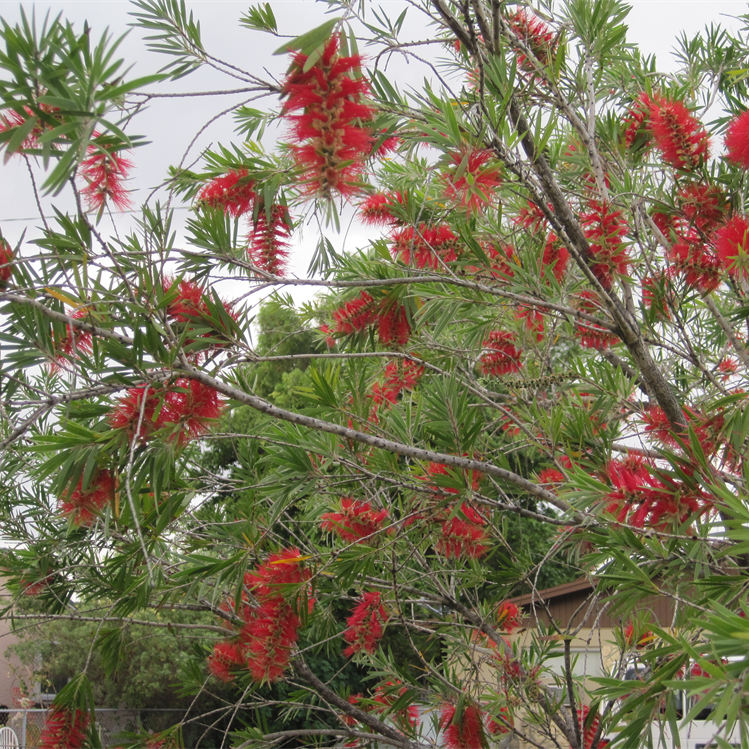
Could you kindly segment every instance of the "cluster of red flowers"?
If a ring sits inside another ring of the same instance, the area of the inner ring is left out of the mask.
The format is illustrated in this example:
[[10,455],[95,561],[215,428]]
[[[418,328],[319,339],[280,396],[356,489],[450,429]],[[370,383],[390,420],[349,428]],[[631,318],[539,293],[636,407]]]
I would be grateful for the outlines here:
[[640,93],[631,110],[625,132],[625,139],[628,146],[634,145],[638,136],[643,132],[652,137],[656,147],[661,151],[664,161],[671,166],[685,170],[693,170],[707,159],[709,148],[709,140],[707,132],[699,121],[680,100],[670,101],[663,96]]
[[641,283],[642,299],[643,304],[646,309],[663,318],[667,319],[671,319],[671,305],[676,303],[676,299],[670,279],[672,275],[670,268],[665,272],[661,273],[655,277],[647,276],[643,278]]
[[679,189],[676,196],[678,204],[690,226],[698,229],[704,233],[708,234],[717,228],[724,220],[729,207],[729,202],[726,195],[716,186],[696,182],[692,182]]
[[[554,35],[550,28],[534,14],[524,9],[519,9],[507,19],[510,28],[521,41],[527,45],[534,56],[542,65],[546,65],[551,59],[554,49]],[[532,72],[536,69],[524,54],[519,54],[518,63],[524,70]]]
[[[460,489],[445,485],[447,482],[443,479],[434,477],[447,477],[449,481],[454,481],[454,475],[444,464],[433,462],[429,462],[426,468],[428,476],[432,479],[430,487],[431,491],[437,494],[459,494],[464,492],[469,486],[472,493],[477,491],[482,478],[482,473],[479,471],[469,470],[463,471],[463,475],[466,487],[466,489]],[[464,453],[462,457],[467,457],[468,453]]]
[[545,326],[543,313],[538,308],[521,306],[515,310],[515,316],[517,320],[523,320],[525,330],[534,337],[537,343],[543,341]]
[[[552,467],[542,470],[539,474],[539,480],[541,483],[548,484],[563,483],[565,480],[563,473],[556,468]],[[568,469],[572,469],[572,463],[569,457],[565,455],[559,456],[559,461],[564,468]]]
[[732,120],[727,129],[724,143],[728,152],[728,158],[732,161],[745,169],[749,169],[749,110],[745,110]]
[[[208,308],[205,291],[199,284],[191,280],[183,279],[178,282],[168,278],[163,281],[164,293],[176,293],[175,299],[168,305],[167,314],[174,322],[185,325],[188,333],[198,327],[211,328],[210,332],[204,333],[199,337],[211,339],[216,337],[229,338],[230,334],[223,322],[214,318]],[[239,317],[231,308],[229,304],[222,302],[223,308],[227,315],[235,320]],[[194,339],[186,337],[185,344],[193,343]]]
[[412,329],[410,324],[408,312],[405,306],[396,303],[392,303],[379,313],[378,328],[378,334],[379,342],[383,345],[405,346],[409,341]]
[[364,200],[359,206],[359,213],[363,223],[373,226],[393,226],[399,223],[398,219],[392,214],[392,208],[399,204],[404,205],[406,201],[406,196],[399,192],[394,193],[375,193]]
[[0,239],[0,289],[10,281],[14,271],[14,260],[15,260],[13,251],[9,245],[5,240]]
[[726,224],[715,232],[714,237],[715,253],[722,266],[733,278],[749,279],[749,220],[746,216],[736,215]]
[[291,222],[287,206],[274,205],[268,214],[267,210],[261,209],[249,237],[249,245],[248,249],[250,261],[260,269],[270,274],[281,276],[285,274],[289,251],[289,238],[291,231]]
[[592,255],[591,269],[604,288],[611,289],[613,279],[617,276],[626,276],[628,272],[630,263],[622,237],[628,232],[628,227],[622,219],[622,212],[613,210],[607,202],[590,201],[590,212],[581,215],[581,223],[585,227],[584,232],[589,242],[590,251]]
[[370,654],[374,653],[383,634],[384,625],[387,619],[387,613],[381,601],[381,594],[377,592],[369,592],[363,594],[362,598],[353,611],[351,616],[347,618],[348,627],[344,634],[344,638],[350,645],[343,650],[346,657],[350,657],[359,652],[364,651]]
[[374,510],[369,502],[362,502],[345,496],[341,501],[341,512],[324,513],[321,518],[323,530],[337,533],[346,543],[358,543],[368,539],[383,528],[389,516],[388,509]]
[[435,545],[436,550],[447,558],[459,558],[463,556],[478,559],[485,555],[489,549],[487,544],[486,521],[476,510],[466,503],[462,503],[451,512],[452,516],[440,521],[441,527],[441,534]]
[[[373,697],[373,701],[382,707],[376,709],[376,711],[381,713],[390,710],[397,700],[403,696],[407,690],[400,681],[389,681],[376,688]],[[410,705],[390,714],[401,728],[406,731],[415,729],[418,724],[418,708],[414,705]]]
[[[251,589],[258,605],[254,608],[244,605],[242,613],[246,621],[237,640],[216,642],[212,655],[208,658],[208,667],[212,674],[225,681],[233,680],[232,668],[246,664],[254,680],[261,682],[274,682],[283,675],[291,656],[291,649],[297,641],[301,620],[295,611],[300,602],[301,595],[297,596],[296,606],[289,601],[286,587],[301,585],[310,579],[311,573],[304,566],[299,549],[291,548],[269,556],[267,561],[245,576],[245,585]],[[308,604],[310,610],[314,602],[310,598]]]
[[487,745],[481,711],[475,704],[465,704],[460,714],[454,705],[446,704],[441,708],[440,728],[443,732],[443,738],[444,746],[448,749],[481,749]]
[[335,331],[344,334],[349,334],[362,331],[376,320],[378,306],[369,292],[363,291],[354,299],[346,302],[333,313],[332,317],[335,324]]
[[498,246],[489,242],[482,242],[481,246],[489,262],[483,266],[467,265],[464,269],[465,273],[481,278],[483,276],[499,281],[506,281],[514,276],[513,265],[520,263],[515,256],[515,249],[510,245],[506,244],[502,244]]
[[551,268],[553,274],[558,283],[562,283],[566,273],[569,260],[569,251],[558,239],[554,233],[550,233],[547,238],[542,257],[542,278],[545,274],[546,269]]
[[442,177],[445,186],[444,191],[446,198],[457,203],[470,215],[480,213],[493,202],[496,191],[501,182],[501,170],[493,152],[488,149],[468,148],[448,154],[449,167]]
[[658,529],[664,527],[672,521],[683,523],[691,516],[704,514],[713,508],[712,500],[701,491],[688,489],[684,484],[669,477],[656,478],[643,460],[635,455],[620,461],[614,460],[609,463],[606,474],[614,489],[605,496],[606,510],[618,520],[638,528],[650,527]]
[[[26,137],[21,145],[20,149],[24,151],[39,148],[39,137],[44,134],[45,130],[51,129],[51,126],[43,121],[29,106],[24,106],[23,109],[26,116],[11,108],[6,108],[0,118],[0,132],[5,132],[24,125],[30,117],[39,117],[37,122]],[[40,111],[48,115],[52,115],[60,110],[57,108],[37,101],[34,106]]]
[[[131,207],[131,200],[123,182],[128,178],[133,163],[118,153],[107,148],[92,143],[88,147],[88,156],[82,160],[79,173],[86,183],[80,193],[86,198],[89,210],[101,211],[109,200],[118,210],[125,210]],[[94,132],[94,137],[98,137],[99,133]]]
[[[92,353],[92,332],[83,330],[69,323],[65,334],[59,341],[53,339],[53,345],[56,359],[50,363],[51,370],[54,372],[70,359],[75,358],[81,353]],[[89,317],[91,313],[90,308],[80,307],[70,313],[70,317],[79,320]]]
[[377,303],[367,291],[363,291],[354,299],[346,302],[333,312],[332,316],[335,332],[346,335],[362,331],[366,328],[376,324],[378,329],[378,337],[381,345],[404,347],[408,342],[411,335],[412,329],[408,311],[405,306],[395,302],[385,300]]
[[115,489],[115,481],[109,470],[97,470],[88,482],[88,486],[84,489],[82,475],[75,489],[60,496],[58,502],[60,510],[76,525],[89,525],[93,522],[94,518],[110,501],[114,497]]
[[[582,346],[599,350],[612,346],[620,340],[617,336],[607,329],[588,321],[579,321],[576,327],[576,332]],[[593,291],[585,290],[578,293],[577,309],[584,313],[592,315],[600,311],[600,302],[597,294]]]
[[364,167],[364,158],[371,151],[372,135],[366,126],[373,117],[373,110],[363,102],[369,90],[368,84],[360,72],[361,60],[359,56],[341,57],[339,53],[339,38],[333,35],[327,42],[318,60],[307,69],[307,55],[295,54],[291,70],[283,85],[283,93],[288,97],[281,112],[291,123],[292,135],[297,144],[293,148],[296,163],[302,174],[302,179],[308,194],[329,199],[336,194],[351,195],[359,189],[358,183]]
[[285,272],[289,249],[289,239],[292,224],[287,207],[282,205],[267,206],[255,190],[255,182],[249,178],[246,168],[229,172],[210,181],[201,191],[198,199],[201,204],[213,208],[219,208],[235,218],[253,213],[257,207],[257,214],[250,230],[248,241],[248,253],[250,261],[263,271],[275,275],[281,275]]
[[655,636],[651,630],[643,630],[639,628],[636,630],[633,622],[629,622],[625,628],[623,633],[625,645],[628,647],[636,647],[638,650],[644,648],[655,640]]
[[80,749],[86,742],[90,718],[88,714],[79,709],[72,710],[66,707],[53,707],[46,717],[39,741],[39,749]]
[[509,332],[494,330],[489,332],[483,342],[484,351],[479,360],[479,368],[483,375],[496,377],[519,372],[521,368],[521,351],[514,345],[516,341],[515,335]]
[[600,722],[600,718],[597,714],[590,717],[590,710],[588,706],[583,706],[578,713],[578,719],[582,741],[583,739],[582,749],[603,749],[608,746],[608,740],[600,740],[594,744],[595,738],[599,728]]
[[169,428],[173,431],[167,438],[183,447],[189,440],[202,436],[207,430],[211,421],[220,416],[225,404],[215,389],[196,380],[180,377],[166,389],[150,386],[130,388],[109,416],[109,423],[115,429],[125,430],[131,439],[137,438],[146,442],[158,429]]
[[[514,224],[520,229],[524,229],[528,231],[532,234],[536,234],[546,230],[547,225],[547,221],[546,217],[538,206],[529,199],[526,204],[520,208],[517,215],[513,220]],[[551,210],[551,205],[548,209]]]
[[406,227],[394,233],[392,237],[393,243],[391,250],[393,257],[408,265],[414,264],[417,269],[428,268],[434,270],[440,267],[441,263],[447,263],[457,260],[463,248],[459,240],[449,227],[444,224],[433,226],[421,223],[418,227]]
[[496,614],[497,626],[506,632],[510,634],[520,626],[520,611],[517,605],[511,602],[504,601],[498,606]]

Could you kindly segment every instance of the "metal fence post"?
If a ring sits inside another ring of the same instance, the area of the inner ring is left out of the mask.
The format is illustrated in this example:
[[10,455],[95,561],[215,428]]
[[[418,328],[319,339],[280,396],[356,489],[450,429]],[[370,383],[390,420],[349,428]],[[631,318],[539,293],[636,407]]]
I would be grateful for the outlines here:
[[27,725],[27,721],[28,711],[24,709],[23,714],[22,729],[21,748],[26,749]]

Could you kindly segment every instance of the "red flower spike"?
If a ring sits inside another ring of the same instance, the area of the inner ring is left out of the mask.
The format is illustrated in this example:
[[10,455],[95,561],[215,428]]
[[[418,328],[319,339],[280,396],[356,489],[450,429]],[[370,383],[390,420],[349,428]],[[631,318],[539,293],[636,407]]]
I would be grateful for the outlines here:
[[[389,681],[382,685],[377,687],[373,696],[373,701],[382,706],[377,712],[383,712],[392,706],[396,702],[396,697],[400,697],[408,690],[404,686],[400,690],[394,689],[403,682],[397,681],[395,682]],[[412,730],[416,728],[418,724],[418,709],[415,705],[411,705],[396,712],[393,716],[398,724],[406,730]]]
[[91,479],[87,488],[83,489],[83,476],[79,481],[77,487],[71,492],[64,494],[58,498],[58,507],[76,526],[89,525],[93,522],[95,515],[103,510],[115,493],[115,483],[111,473],[107,470],[98,470]]
[[708,135],[701,123],[686,107],[680,100],[670,102],[666,101],[654,102],[650,111],[650,129],[653,134],[656,147],[661,151],[665,162],[678,169],[693,170],[707,159],[709,148]]
[[393,244],[391,251],[394,258],[399,259],[406,264],[414,265],[418,269],[430,268],[434,270],[440,267],[441,262],[452,262],[457,260],[463,249],[457,237],[447,225],[442,225],[435,227],[430,227],[424,224],[420,224],[417,229],[410,227],[405,228],[393,234]]
[[611,289],[613,279],[618,276],[625,276],[629,273],[630,259],[627,254],[622,238],[628,232],[628,227],[622,219],[621,211],[612,211],[610,205],[604,202],[590,201],[591,212],[580,215],[580,219],[584,229],[584,233],[589,242],[589,246],[592,257],[591,268],[594,274],[604,288]]
[[476,705],[468,704],[463,707],[462,714],[457,714],[456,707],[452,705],[444,705],[441,710],[440,727],[443,731],[444,746],[448,749],[482,749],[486,744],[481,711]]
[[589,707],[584,705],[578,713],[578,718],[581,736],[583,740],[583,749],[602,749],[606,745],[596,741],[596,745],[594,748],[593,743],[600,724],[600,719],[598,715],[593,716],[593,718],[589,718]]
[[408,343],[411,333],[411,326],[406,308],[402,305],[392,304],[386,311],[381,313],[379,318],[378,325],[379,342],[386,346],[392,344],[403,347]]
[[552,272],[558,283],[562,283],[566,272],[569,259],[569,253],[567,249],[558,239],[554,233],[550,233],[547,239],[542,258],[542,278],[547,268],[552,267]]
[[719,363],[716,369],[720,375],[720,379],[724,382],[728,381],[732,375],[738,371],[738,361],[734,358],[728,357],[724,357]]
[[[60,341],[53,341],[55,353],[55,361],[51,363],[51,368],[54,372],[70,359],[76,358],[79,353],[91,353],[93,349],[92,344],[93,337],[91,332],[83,330],[68,323],[66,334]],[[87,308],[81,307],[68,314],[73,318],[79,320],[88,318],[91,314],[91,310]]]
[[511,714],[507,708],[504,707],[499,709],[497,716],[500,720],[496,721],[492,718],[489,719],[487,725],[487,729],[491,735],[508,733],[512,729],[514,722]]
[[307,194],[330,200],[336,193],[347,197],[358,191],[360,178],[365,166],[365,158],[371,151],[373,138],[366,126],[373,117],[373,110],[363,102],[368,90],[368,84],[359,71],[361,63],[360,56],[340,57],[338,53],[338,36],[333,36],[326,44],[320,59],[305,72],[307,56],[297,53],[294,57],[291,71],[283,85],[283,92],[288,98],[281,113],[291,122],[292,137],[298,143],[292,147],[295,159],[302,174],[303,187]]
[[392,390],[397,390],[399,394],[403,389],[413,390],[424,372],[424,367],[410,360],[399,360],[389,362],[386,366],[384,375],[385,387]]
[[655,636],[650,630],[635,632],[634,624],[631,622],[625,627],[624,634],[624,639],[626,647],[635,647],[638,649],[642,649],[655,640]]
[[627,117],[623,123],[625,130],[625,145],[630,149],[637,146],[647,146],[652,139],[652,134],[649,130],[651,112],[654,106],[659,106],[666,102],[664,98],[657,95],[653,97],[642,91],[635,100],[630,109]]
[[346,334],[350,334],[361,331],[375,321],[377,310],[372,296],[367,291],[362,291],[357,298],[344,303],[340,308],[333,313],[332,317],[335,324],[335,332]]
[[39,741],[39,749],[81,749],[86,742],[90,719],[88,714],[79,709],[72,710],[67,707],[53,707],[50,712],[46,714],[45,723]]
[[242,637],[246,643],[247,665],[253,679],[259,682],[275,682],[282,676],[291,658],[292,649],[298,639],[298,630],[302,622],[293,611],[290,605],[281,598],[272,598],[261,602],[261,606],[257,609],[254,618],[243,628]]
[[278,553],[271,554],[265,563],[257,567],[254,573],[246,573],[246,585],[252,588],[256,597],[264,599],[275,599],[283,594],[282,586],[305,583],[311,577],[311,573],[304,565],[301,553],[298,548],[287,548]]
[[396,225],[400,222],[392,213],[392,208],[395,204],[405,204],[405,197],[400,193],[392,193],[388,194],[376,193],[365,199],[359,206],[359,214],[363,223],[372,226],[391,226]]
[[[576,332],[583,347],[601,350],[617,343],[619,339],[615,334],[602,327],[586,321],[579,321],[576,327]],[[591,315],[600,311],[600,302],[597,294],[593,291],[585,290],[578,293],[577,307],[580,311]]]
[[257,197],[254,187],[254,182],[247,179],[247,170],[232,171],[209,182],[201,191],[198,200],[205,206],[222,209],[226,213],[236,218],[253,210],[255,201]]
[[[109,423],[113,429],[122,429],[126,431],[130,440],[137,437],[142,441],[149,439],[152,433],[162,427],[166,421],[170,419],[169,406],[164,400],[164,392],[160,389],[156,390],[153,386],[149,386],[146,394],[146,386],[129,389],[108,417]],[[143,402],[145,394],[145,405]]]
[[520,626],[520,612],[517,605],[511,602],[503,601],[498,607],[496,615],[497,622],[497,626],[509,634]]
[[235,677],[231,672],[232,669],[245,663],[245,656],[239,643],[228,641],[221,641],[214,644],[213,652],[208,659],[208,668],[211,674],[220,680],[226,683],[233,681]]
[[726,196],[717,186],[699,183],[692,183],[680,189],[677,194],[678,205],[689,223],[690,227],[695,227],[705,233],[710,233],[722,223],[729,208],[729,204]]
[[248,251],[250,261],[256,266],[262,270],[273,275],[280,276],[284,275],[289,251],[290,222],[288,210],[285,206],[276,205],[272,207],[270,222],[265,209],[261,209],[256,222],[250,233]]
[[482,241],[481,245],[484,252],[489,260],[489,264],[480,266],[469,265],[464,268],[465,273],[481,277],[488,277],[500,281],[507,281],[514,276],[513,264],[514,266],[515,249],[510,245],[504,244],[496,246],[492,243]]
[[[0,132],[5,132],[25,124],[28,118],[38,116],[31,107],[25,106],[23,107],[26,117],[12,109],[6,109],[0,117]],[[14,155],[25,151],[39,148],[38,138],[46,131],[55,127],[43,122],[40,119],[22,143],[20,149],[13,154]],[[53,107],[49,105],[38,102],[34,104],[37,109],[50,115],[60,111],[57,107]]]
[[341,512],[326,513],[321,516],[323,530],[337,533],[346,543],[360,543],[372,536],[382,529],[389,516],[388,510],[374,510],[370,503],[360,501],[350,498],[342,498],[341,503]]
[[749,278],[749,217],[736,215],[724,226],[715,232],[714,238],[715,252],[721,264],[733,278],[741,277],[745,279]]
[[[548,225],[546,217],[539,207],[535,203],[528,201],[526,205],[520,209],[517,216],[513,219],[513,223],[518,227],[526,230],[533,234],[546,230]],[[550,211],[552,206],[549,206]]]
[[488,538],[485,528],[485,520],[472,508],[466,504],[462,504],[460,510],[463,516],[457,515],[442,522],[441,536],[435,544],[435,549],[446,558],[458,558],[465,556],[476,559],[480,558],[486,554],[489,548],[486,544]]
[[492,151],[488,149],[467,149],[449,154],[449,166],[447,172],[441,177],[445,184],[444,193],[447,199],[459,203],[469,216],[482,213],[494,200],[496,191],[501,183],[501,168]]
[[0,240],[0,289],[10,281],[14,271],[14,263],[15,259],[13,251],[9,245],[5,240]]
[[641,283],[642,301],[645,308],[650,311],[654,311],[657,316],[664,319],[671,320],[671,310],[669,302],[676,303],[676,298],[669,277],[672,274],[664,273],[655,278],[648,276],[643,278]]
[[485,376],[500,376],[519,372],[522,366],[520,359],[521,351],[513,345],[517,342],[513,333],[495,330],[490,332],[483,342],[484,350],[479,360],[479,369]]
[[720,261],[710,249],[700,242],[698,238],[691,235],[685,240],[673,244],[667,258],[672,264],[674,271],[682,274],[687,285],[703,293],[709,293],[713,291],[720,285],[723,273]]
[[94,211],[101,211],[106,203],[110,202],[119,210],[128,210],[132,205],[129,194],[123,183],[128,177],[133,166],[132,162],[115,152],[111,152],[106,149],[91,143],[88,147],[88,155],[81,163],[79,173],[86,183],[80,192],[87,200],[88,209]]
[[[470,486],[472,492],[478,491],[482,476],[481,472],[472,470],[464,470],[463,474],[466,484]],[[441,463],[429,462],[426,469],[429,476],[450,476],[451,474],[447,467]],[[439,486],[435,481],[432,485],[434,492],[440,494],[460,494],[461,490],[449,487]],[[463,457],[467,457],[468,453],[464,453]]]
[[381,602],[381,594],[377,592],[364,593],[361,600],[354,609],[351,616],[347,620],[348,628],[344,633],[344,639],[351,644],[344,651],[345,657],[350,657],[359,652],[364,651],[370,654],[374,654],[378,643],[383,634],[383,628],[387,618],[387,614]]
[[539,482],[543,484],[554,484],[563,483],[565,479],[564,475],[558,470],[554,468],[547,468],[540,472],[539,477]]
[[[536,16],[525,9],[517,11],[507,19],[508,25],[515,35],[530,48],[533,54],[542,65],[548,64],[554,51],[554,34],[546,24]],[[518,54],[518,64],[526,71],[532,72],[536,69],[524,54]]]
[[525,330],[534,337],[537,343],[542,341],[544,337],[544,329],[545,329],[543,313],[539,310],[531,307],[521,307],[516,310],[515,315],[516,319],[525,321],[524,324]]
[[224,408],[225,404],[218,391],[211,387],[199,381],[180,377],[175,383],[175,387],[180,390],[170,390],[165,397],[168,408],[163,417],[163,425],[175,429],[169,439],[183,447],[190,440],[200,437],[208,431],[211,422],[219,418]]
[[[171,319],[181,324],[206,327],[211,326],[219,334],[229,338],[229,333],[220,320],[214,320],[208,310],[205,293],[202,287],[196,282],[183,278],[177,285],[175,299],[168,305],[167,314]],[[164,292],[168,293],[172,291],[175,283],[172,279],[164,278],[163,283]],[[222,302],[226,314],[236,320],[238,316],[226,302]],[[214,333],[206,333],[201,337],[210,338],[215,337]],[[194,339],[188,337],[184,340],[186,344],[193,343]]]
[[741,167],[749,170],[749,109],[736,116],[729,124],[726,132],[725,141],[726,150],[728,151],[727,158]]

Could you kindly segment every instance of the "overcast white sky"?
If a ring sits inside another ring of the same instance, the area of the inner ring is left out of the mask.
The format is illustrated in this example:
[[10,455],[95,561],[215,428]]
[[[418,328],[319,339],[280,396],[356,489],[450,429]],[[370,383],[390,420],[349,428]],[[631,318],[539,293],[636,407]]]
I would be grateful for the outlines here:
[[[135,169],[131,187],[135,188],[134,201],[137,205],[165,175],[168,165],[178,163],[192,137],[203,124],[219,111],[230,106],[232,100],[224,96],[182,100],[177,99],[159,100],[132,124],[129,132],[147,135],[152,144],[135,150]],[[657,54],[661,70],[669,67],[669,54],[680,32],[696,33],[713,21],[736,27],[736,22],[727,17],[749,12],[746,2],[694,0],[634,0],[629,20],[629,40],[639,44],[644,52]],[[200,22],[205,48],[223,59],[263,77],[283,74],[287,62],[284,57],[273,57],[271,53],[280,44],[272,37],[240,27],[237,21],[251,3],[243,1],[219,0],[192,1],[186,3]],[[0,17],[12,25],[20,18],[20,4],[30,13],[33,8],[39,21],[49,9],[54,14],[61,13],[79,25],[88,19],[95,39],[107,27],[117,35],[127,30],[132,5],[124,0],[66,0],[58,2],[23,2],[0,0]],[[20,219],[35,217],[36,209],[27,187],[28,177],[23,162],[16,158],[1,167],[4,179],[0,179],[0,227],[11,243],[15,243],[24,229],[38,225],[38,218],[28,222]],[[286,34],[297,35],[322,22],[327,6],[314,0],[272,0],[280,30]],[[204,68],[179,82],[162,84],[155,89],[163,92],[225,89],[235,87],[237,82]],[[132,75],[144,75],[158,68],[164,62],[145,51],[140,31],[134,30],[122,46],[123,57],[136,63]],[[232,139],[231,117],[226,117],[210,127],[197,143],[187,163],[209,144]],[[309,261],[309,247],[298,252],[291,271],[303,276]],[[401,0],[385,0],[379,3],[389,15],[397,15],[406,4]],[[412,68],[403,70],[390,69],[394,78],[413,77],[418,81],[423,73]],[[414,35],[424,34],[423,25],[414,24]],[[46,212],[50,203],[47,199],[44,204]],[[188,213],[182,210],[179,215],[184,218]],[[415,21],[418,13],[411,11]]]

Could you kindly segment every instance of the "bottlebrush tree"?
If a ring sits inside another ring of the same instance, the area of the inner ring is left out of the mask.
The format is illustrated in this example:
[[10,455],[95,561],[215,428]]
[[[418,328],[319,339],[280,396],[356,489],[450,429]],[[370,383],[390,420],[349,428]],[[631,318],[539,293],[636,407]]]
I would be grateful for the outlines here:
[[[0,141],[8,158],[27,162],[32,192],[71,193],[76,210],[38,218],[18,246],[0,244],[0,372],[3,564],[9,588],[55,618],[106,600],[99,645],[116,670],[118,627],[145,609],[193,607],[216,615],[184,684],[197,693],[220,681],[236,684],[237,745],[300,743],[472,749],[539,735],[573,749],[653,742],[653,725],[678,725],[678,696],[684,689],[714,708],[716,731],[747,733],[747,489],[749,262],[747,35],[714,29],[683,43],[680,70],[665,76],[626,39],[627,6],[617,0],[567,0],[553,11],[496,0],[415,0],[402,10],[329,0],[340,12],[299,38],[284,37],[270,4],[252,7],[241,20],[248,32],[280,35],[288,71],[275,82],[227,63],[205,48],[193,17],[172,0],[138,0],[133,19],[168,64],[151,77],[129,80],[110,40],[59,21],[2,28]],[[236,107],[237,140],[206,151],[190,169],[175,166],[162,189],[139,208],[137,228],[110,236],[100,218],[132,205],[134,127],[153,86],[188,75],[205,64],[238,79],[263,105]],[[638,620],[616,636],[620,655],[596,684],[576,677],[569,651],[572,623],[556,622],[521,650],[506,639],[524,623],[513,597],[534,589],[544,568],[563,564],[590,581],[624,619],[649,594],[670,598],[674,613],[669,623]],[[312,286],[320,292],[301,314],[318,341],[308,354],[257,354],[251,326],[260,292]],[[60,694],[43,740],[51,747],[93,740],[94,717],[85,673]],[[275,704],[263,687],[289,683],[288,716],[309,712],[316,727],[267,732],[261,710]],[[257,390],[261,367],[298,361],[308,365],[291,401]],[[366,692],[349,694],[334,674],[309,666],[328,651],[370,674]],[[421,89],[400,90],[381,64],[400,55],[423,63],[430,77]],[[519,518],[554,532],[541,560],[508,539]],[[302,226],[320,228],[308,278],[289,274]],[[341,215],[366,227],[368,239],[354,252],[333,250]],[[207,470],[208,445],[232,444],[231,470]],[[174,239],[171,211],[180,205],[191,210],[182,240]],[[248,409],[255,414],[247,431],[230,429]],[[637,683],[623,679],[635,656],[641,665]],[[409,656],[393,655],[396,639]],[[142,735],[141,746],[163,739]]]

